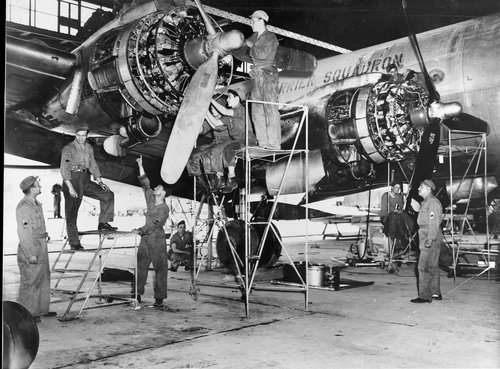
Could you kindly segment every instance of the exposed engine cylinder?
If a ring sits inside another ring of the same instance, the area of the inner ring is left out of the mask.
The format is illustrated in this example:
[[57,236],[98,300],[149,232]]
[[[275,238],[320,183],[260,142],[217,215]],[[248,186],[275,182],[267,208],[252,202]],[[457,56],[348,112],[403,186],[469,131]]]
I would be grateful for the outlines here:
[[328,137],[333,156],[341,166],[340,174],[344,176],[349,175],[355,178],[366,177],[371,174],[371,164],[399,161],[409,153],[418,151],[420,137],[426,121],[413,122],[419,115],[415,113],[427,107],[428,96],[422,85],[405,83],[398,84],[391,82],[383,81],[375,84],[337,92],[331,96],[326,108],[326,119],[328,123]]
[[[97,42],[92,54],[87,75],[90,86],[101,108],[115,121],[119,122],[132,132],[132,136],[141,136],[141,140],[159,135],[157,116],[172,116],[176,114],[184,93],[197,67],[207,60],[208,55],[205,26],[197,9],[193,7],[181,6],[168,10],[147,15],[139,20],[103,35]],[[219,62],[218,88],[229,85],[232,74],[232,57],[227,57]]]

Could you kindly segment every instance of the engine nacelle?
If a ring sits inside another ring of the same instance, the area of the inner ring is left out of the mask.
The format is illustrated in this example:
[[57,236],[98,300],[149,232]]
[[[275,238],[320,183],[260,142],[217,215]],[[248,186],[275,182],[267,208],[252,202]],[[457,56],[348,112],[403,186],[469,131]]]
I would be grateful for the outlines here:
[[325,109],[330,155],[340,164],[339,174],[343,176],[349,175],[357,179],[371,175],[371,164],[400,161],[409,154],[418,152],[419,142],[423,128],[427,122],[426,108],[428,103],[428,95],[422,85],[414,83],[403,83],[399,84],[387,81],[381,81],[371,85],[339,91],[331,95]]
[[[241,34],[227,33],[222,32],[207,40],[205,26],[197,8],[185,6],[180,6],[168,10],[152,13],[132,22],[110,30],[100,35],[92,45],[80,51],[80,57],[83,62],[78,72],[84,76],[82,83],[75,77],[72,84],[67,84],[44,108],[44,114],[53,126],[61,126],[61,130],[70,129],[72,125],[82,120],[87,122],[92,132],[103,134],[118,134],[122,127],[127,127],[129,135],[141,142],[159,134],[162,124],[172,121],[164,118],[173,117],[177,112],[184,93],[197,67],[205,61],[210,50],[221,48],[221,55],[227,47],[231,47],[241,39]],[[232,75],[232,56],[219,60],[219,73],[216,88],[221,91],[230,84]]]

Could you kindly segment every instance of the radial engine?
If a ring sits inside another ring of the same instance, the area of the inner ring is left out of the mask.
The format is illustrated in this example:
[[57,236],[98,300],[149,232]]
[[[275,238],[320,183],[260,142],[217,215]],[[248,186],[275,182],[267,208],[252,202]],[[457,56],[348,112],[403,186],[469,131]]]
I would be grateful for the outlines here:
[[427,123],[427,115],[428,95],[424,87],[416,83],[395,83],[387,81],[380,81],[373,85],[368,85],[358,88],[347,89],[333,93],[327,103],[325,113],[328,135],[328,154],[335,163],[335,173],[329,173],[330,177],[335,176],[353,178],[357,180],[373,175],[373,165],[385,162],[394,162],[399,161],[410,155],[418,152],[420,138],[424,127]]
[[[161,11],[147,15],[137,21],[109,31],[98,38],[93,47],[81,51],[83,79],[80,94],[75,94],[75,80],[45,107],[44,112],[50,121],[65,117],[61,120],[71,121],[67,107],[75,96],[81,97],[74,119],[85,119],[93,132],[120,133],[128,137],[130,142],[143,141],[159,135],[167,118],[175,115],[183,98],[183,94],[198,66],[207,60],[213,47],[222,48],[240,35],[229,32],[219,34],[218,39],[207,42],[205,26],[197,9],[193,7],[181,6],[167,11]],[[232,74],[232,57],[228,55],[220,59],[217,86],[220,91],[230,84]]]

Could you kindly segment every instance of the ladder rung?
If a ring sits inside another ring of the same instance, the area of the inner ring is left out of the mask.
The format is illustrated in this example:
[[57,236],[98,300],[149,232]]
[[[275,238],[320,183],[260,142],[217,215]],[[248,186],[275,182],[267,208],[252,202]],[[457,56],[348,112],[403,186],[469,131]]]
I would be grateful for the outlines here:
[[56,268],[52,270],[55,272],[65,273],[67,272],[72,273],[70,272],[76,273],[87,272],[87,270],[85,269],[70,269]]
[[248,258],[250,260],[259,260],[260,258],[260,256],[258,255],[249,255]]

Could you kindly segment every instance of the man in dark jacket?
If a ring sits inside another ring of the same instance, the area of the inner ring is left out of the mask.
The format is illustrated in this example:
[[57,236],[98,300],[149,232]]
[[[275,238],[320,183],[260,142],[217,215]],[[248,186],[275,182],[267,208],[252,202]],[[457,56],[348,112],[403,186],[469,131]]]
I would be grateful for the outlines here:
[[144,294],[145,286],[148,276],[149,266],[152,262],[155,271],[154,292],[154,296],[155,300],[154,307],[159,308],[163,308],[163,301],[167,296],[168,265],[165,233],[163,228],[169,216],[169,209],[165,202],[166,192],[164,188],[161,184],[155,187],[154,190],[150,188],[150,182],[145,173],[141,156],[137,161],[139,169],[139,180],[144,192],[147,206],[146,221],[145,225],[140,228],[131,231],[141,236],[137,257],[137,287],[138,301],[141,302],[140,296]]

